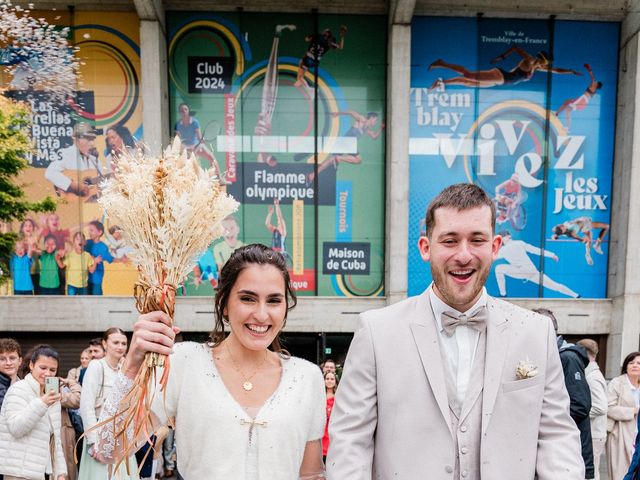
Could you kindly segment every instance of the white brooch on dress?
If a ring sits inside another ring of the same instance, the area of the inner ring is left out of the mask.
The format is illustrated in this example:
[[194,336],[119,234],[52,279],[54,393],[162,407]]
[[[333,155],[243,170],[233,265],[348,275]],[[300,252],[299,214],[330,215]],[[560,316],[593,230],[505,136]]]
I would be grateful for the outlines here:
[[536,365],[534,365],[531,361],[527,359],[528,360],[521,360],[518,364],[516,370],[516,376],[518,380],[522,380],[535,377],[538,373],[538,369]]

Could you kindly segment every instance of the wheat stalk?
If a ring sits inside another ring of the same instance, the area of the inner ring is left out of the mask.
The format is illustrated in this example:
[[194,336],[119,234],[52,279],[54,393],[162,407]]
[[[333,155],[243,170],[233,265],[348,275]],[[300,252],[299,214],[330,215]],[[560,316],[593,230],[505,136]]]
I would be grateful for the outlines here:
[[[125,153],[119,160],[113,176],[103,183],[99,202],[110,220],[121,227],[126,241],[133,251],[130,257],[140,273],[134,288],[137,309],[142,313],[161,310],[167,313],[173,322],[176,289],[184,280],[198,259],[213,240],[223,234],[221,222],[225,217],[237,210],[238,204],[233,198],[221,191],[219,181],[212,170],[203,170],[194,155],[186,153],[177,137],[160,157],[149,156],[142,150]],[[125,426],[132,426],[134,440],[142,436],[149,438],[147,427],[151,419],[151,406],[155,391],[156,367],[165,367],[159,384],[161,391],[165,391],[169,372],[168,357],[149,352],[135,379],[132,389],[122,402],[123,408],[116,416],[123,416]],[[124,446],[116,462],[116,467],[135,451],[135,441],[129,444],[125,428],[116,433],[116,439]]]

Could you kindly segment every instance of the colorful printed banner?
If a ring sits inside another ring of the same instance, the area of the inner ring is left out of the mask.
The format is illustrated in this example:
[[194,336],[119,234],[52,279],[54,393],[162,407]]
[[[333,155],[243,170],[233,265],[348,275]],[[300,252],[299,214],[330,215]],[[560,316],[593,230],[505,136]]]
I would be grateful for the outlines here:
[[[210,248],[214,255],[204,254],[202,265],[186,283],[183,293],[190,295],[212,295],[219,268],[235,248],[246,243],[261,242],[285,253],[298,292],[305,295],[371,296],[383,293],[384,197],[384,136],[386,23],[384,17],[234,13],[221,15],[168,11],[171,113],[173,130],[197,154],[204,166],[218,166],[228,192],[241,202],[240,212],[228,220],[228,234]],[[355,251],[367,253],[355,260],[335,258],[337,266],[325,269],[325,251],[337,254]],[[384,32],[372,38],[370,31]],[[207,280],[201,275],[211,271]]]
[[[73,286],[72,293],[87,293],[88,281],[94,284],[94,292],[109,295],[131,295],[137,272],[127,258],[127,249],[122,242],[122,234],[117,225],[110,225],[96,202],[100,181],[107,177],[118,161],[118,153],[134,147],[142,137],[140,82],[139,20],[136,14],[101,12],[77,12],[72,16],[67,12],[31,12],[33,16],[45,18],[51,25],[70,26],[71,43],[79,49],[77,55],[81,63],[76,95],[64,104],[54,102],[46,91],[14,90],[11,77],[2,76],[0,83],[8,88],[6,95],[29,103],[33,112],[32,136],[35,149],[28,161],[30,166],[21,177],[27,196],[37,201],[48,195],[59,201],[56,212],[48,215],[31,215],[22,224],[13,226],[20,234],[20,243],[31,251],[31,285],[22,285],[25,289],[48,294],[64,294]],[[88,241],[87,252],[90,256],[74,256],[78,232]],[[45,253],[63,251],[67,266],[59,271],[55,263]],[[93,262],[97,264],[96,272],[88,274]]]
[[427,205],[445,186],[460,182],[478,183],[493,198],[497,208],[497,231],[506,238],[486,284],[492,295],[514,297],[605,298],[606,290],[616,100],[618,23],[418,17],[413,22],[410,121],[410,143],[409,294],[419,294],[431,281],[429,267],[423,263],[415,246],[420,235],[424,235],[424,218]]

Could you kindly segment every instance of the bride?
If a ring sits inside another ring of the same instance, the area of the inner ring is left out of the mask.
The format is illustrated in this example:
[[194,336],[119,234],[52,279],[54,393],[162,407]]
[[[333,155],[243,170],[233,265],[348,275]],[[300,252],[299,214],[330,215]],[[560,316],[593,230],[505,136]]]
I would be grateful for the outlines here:
[[[105,405],[105,415],[114,416],[119,401],[130,388],[147,352],[169,355],[171,366],[165,401],[159,393],[154,400],[155,429],[175,416],[178,469],[183,477],[189,480],[198,478],[255,480],[259,478],[316,480],[324,478],[321,441],[325,425],[325,398],[323,377],[317,366],[305,360],[290,356],[280,346],[279,335],[285,324],[288,311],[295,307],[296,299],[284,258],[281,254],[261,244],[253,244],[236,249],[222,269],[215,303],[216,321],[210,342],[203,344],[188,342],[173,345],[177,327],[169,328],[169,317],[160,311],[141,315],[135,326],[132,342],[116,387]],[[101,454],[109,459],[116,447],[109,421],[98,435],[103,438]]]

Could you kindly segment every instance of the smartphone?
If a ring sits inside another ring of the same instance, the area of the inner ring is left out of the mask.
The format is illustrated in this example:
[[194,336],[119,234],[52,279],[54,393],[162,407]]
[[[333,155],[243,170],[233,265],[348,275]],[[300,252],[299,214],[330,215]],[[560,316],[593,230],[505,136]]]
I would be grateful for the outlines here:
[[46,377],[45,380],[44,392],[47,393],[53,392],[54,393],[59,393],[60,387],[60,379],[57,377]]

